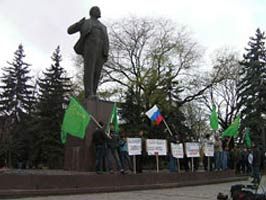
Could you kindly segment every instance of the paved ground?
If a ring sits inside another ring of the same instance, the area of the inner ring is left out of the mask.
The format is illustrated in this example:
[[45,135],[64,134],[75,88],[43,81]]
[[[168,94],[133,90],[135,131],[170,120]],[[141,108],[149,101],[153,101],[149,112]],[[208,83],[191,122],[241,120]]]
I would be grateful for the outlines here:
[[236,182],[208,185],[188,187],[176,188],[168,189],[154,190],[132,191],[127,192],[109,193],[88,194],[80,195],[56,196],[41,197],[27,198],[19,199],[22,200],[157,200],[155,199],[162,200],[215,200],[219,191],[225,194],[229,194],[230,187],[235,184],[242,183],[246,184],[250,182],[246,181],[243,182]]

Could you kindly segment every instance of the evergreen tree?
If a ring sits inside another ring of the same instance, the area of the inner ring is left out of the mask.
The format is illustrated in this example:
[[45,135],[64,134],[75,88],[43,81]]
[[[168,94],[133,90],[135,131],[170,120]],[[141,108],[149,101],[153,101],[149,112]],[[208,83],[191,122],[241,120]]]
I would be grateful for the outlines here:
[[4,73],[1,79],[2,84],[0,86],[0,109],[2,132],[0,152],[6,161],[7,159],[10,167],[12,163],[10,162],[24,159],[23,154],[24,150],[27,145],[23,140],[25,133],[21,128],[30,115],[33,102],[33,86],[28,82],[32,79],[29,75],[30,70],[28,69],[30,65],[23,61],[25,57],[23,46],[20,44],[18,48],[15,52],[13,62],[7,62],[8,66],[3,69]]
[[237,88],[238,98],[238,106],[242,107],[241,112],[243,119],[241,123],[242,124],[242,128],[247,127],[251,127],[253,140],[257,141],[261,140],[265,119],[262,117],[266,110],[266,65],[265,34],[259,28],[256,31],[255,37],[250,37],[250,40],[246,49],[247,52],[244,56],[244,60],[240,62],[241,67],[240,76],[240,80]]
[[54,63],[43,73],[44,77],[39,79],[38,83],[39,87],[39,94],[37,106],[37,110],[35,120],[36,122],[32,131],[35,133],[34,138],[35,144],[33,156],[32,160],[34,161],[35,165],[42,164],[51,168],[57,168],[62,166],[63,162],[63,145],[61,144],[60,137],[61,126],[65,109],[68,102],[68,97],[71,87],[70,78],[66,76],[66,72],[60,64],[62,57],[60,53],[60,49],[61,48],[57,47],[53,54],[51,58]]
[[181,87],[179,81],[174,78],[173,74],[173,70],[174,66],[168,66],[168,67],[162,82],[162,89],[161,94],[164,94],[164,100],[161,104],[161,108],[164,110],[165,114],[165,118],[172,131],[174,135],[177,135],[180,141],[185,141],[191,139],[195,139],[194,136],[189,128],[187,127],[186,122],[186,118],[183,111],[183,106],[184,106],[180,97],[181,93],[185,90]]
[[141,126],[141,129],[144,125],[145,117],[143,113],[145,112],[145,110],[142,105],[143,104],[139,104],[139,100],[138,102],[139,97],[137,97],[134,91],[129,89],[126,93],[125,96],[125,102],[120,104],[121,110],[121,116],[124,122],[124,127],[128,132],[133,133],[138,131]]

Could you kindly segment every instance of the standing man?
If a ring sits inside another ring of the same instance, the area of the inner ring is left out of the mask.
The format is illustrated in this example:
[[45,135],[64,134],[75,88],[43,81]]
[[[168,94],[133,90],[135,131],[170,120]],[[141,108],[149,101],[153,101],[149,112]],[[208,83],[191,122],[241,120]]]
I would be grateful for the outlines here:
[[254,178],[252,182],[252,183],[259,184],[260,182],[261,175],[260,174],[261,158],[261,153],[259,149],[256,145],[257,144],[253,144],[253,158],[252,162],[253,174],[253,178]]
[[107,28],[97,19],[101,17],[101,13],[99,7],[95,6],[90,9],[90,19],[83,18],[78,22],[72,25],[68,29],[68,33],[71,34],[78,32],[80,32],[80,37],[74,47],[75,52],[83,57],[84,61],[84,82],[85,98],[96,95],[97,88],[99,83],[101,72],[103,65],[107,60],[108,56],[109,46],[109,42],[107,32]]
[[177,135],[172,135],[174,136],[170,136],[170,137],[167,141],[168,149],[167,147],[168,151],[168,170],[171,172],[177,172],[177,167],[178,169],[177,162],[177,158],[174,157],[172,153],[171,144],[172,143],[177,144]]
[[[203,147],[204,151],[203,160],[204,170],[207,171],[209,170],[212,171],[212,164],[213,158],[211,157],[208,158],[205,154],[205,147],[210,144],[214,144],[213,143],[210,139],[210,134],[206,134],[205,138],[203,140]],[[208,166],[209,164],[209,168]]]
[[221,171],[222,169],[222,153],[223,151],[221,138],[220,140],[219,135],[215,135],[214,149],[214,153],[215,169],[217,171]]
[[128,152],[128,145],[127,141],[126,134],[127,133],[123,132],[121,133],[121,137],[119,141],[119,146],[121,161],[122,168],[125,170],[126,169],[125,167],[127,163],[127,165],[129,170],[133,171],[132,163],[131,162]]
[[137,137],[141,138],[142,144],[140,145],[142,145],[141,149],[142,149],[141,155],[137,155],[136,158],[136,172],[138,173],[142,173],[143,171],[143,165],[144,157],[146,153],[146,146],[145,142],[144,133],[143,129],[139,129],[141,130],[139,131]]
[[116,165],[116,168],[121,172],[119,173],[124,174],[124,170],[122,166],[121,161],[119,157],[118,148],[119,150],[119,136],[117,134],[119,133],[115,133],[113,124],[111,124],[110,127],[110,136],[107,140],[107,159],[109,171],[111,173],[113,173],[113,167],[112,160],[114,160]]
[[101,121],[100,123],[99,123],[102,128],[99,128],[99,126],[93,134],[93,137],[92,142],[95,146],[96,156],[96,172],[97,174],[101,174],[103,170],[103,161],[105,157],[106,152],[105,149],[105,145],[107,138],[107,137],[103,129],[104,125]]

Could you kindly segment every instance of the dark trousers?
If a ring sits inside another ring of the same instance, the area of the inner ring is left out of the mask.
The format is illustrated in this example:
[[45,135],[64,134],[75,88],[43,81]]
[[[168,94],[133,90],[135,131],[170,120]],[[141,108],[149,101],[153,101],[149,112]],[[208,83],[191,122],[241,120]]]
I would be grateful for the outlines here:
[[[204,156],[203,159],[204,170],[207,171],[208,169],[208,163],[210,167],[210,171],[212,171],[213,157],[210,157]],[[209,164],[208,162],[209,159]]]
[[182,160],[182,164],[183,162],[184,169],[186,172],[189,171],[189,159],[185,154],[183,159]]
[[194,158],[190,158],[191,166],[192,169],[192,159],[193,159],[194,169],[193,171],[197,171],[199,167],[199,158],[198,157],[194,157]]
[[215,169],[218,170],[222,170],[222,152],[218,151],[216,151],[215,150],[214,155]]
[[171,172],[176,172],[177,170],[177,158],[173,157],[173,155],[171,154],[168,155],[169,159],[168,166],[168,170]]
[[128,169],[132,170],[133,169],[132,166],[130,158],[127,151],[122,151],[120,152],[121,162],[122,168],[125,169],[126,167],[127,164]]
[[253,169],[253,174],[254,180],[252,180],[256,183],[259,183],[260,181],[260,167],[258,166],[254,166]]
[[99,172],[103,170],[103,162],[105,155],[105,150],[104,145],[96,145],[96,171]]
[[122,169],[121,162],[119,158],[118,152],[117,149],[108,148],[107,151],[107,155],[108,169],[111,170],[113,169],[113,165],[112,160],[114,160],[117,168],[117,170],[121,170]]
[[137,173],[142,173],[143,165],[143,156],[141,155],[137,155],[136,158],[136,169]]

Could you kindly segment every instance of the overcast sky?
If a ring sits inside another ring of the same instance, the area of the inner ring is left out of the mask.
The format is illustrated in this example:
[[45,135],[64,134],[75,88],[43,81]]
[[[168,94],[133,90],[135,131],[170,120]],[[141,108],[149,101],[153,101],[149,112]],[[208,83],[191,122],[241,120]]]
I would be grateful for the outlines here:
[[109,20],[122,18],[130,15],[143,16],[156,16],[169,18],[177,23],[185,25],[194,33],[194,38],[210,53],[215,49],[225,46],[230,46],[242,51],[246,45],[250,36],[253,36],[257,27],[260,27],[264,32],[266,29],[266,0],[0,0],[0,22],[1,26],[0,39],[0,67],[6,66],[6,61],[13,59],[13,53],[21,42],[24,46],[26,57],[26,61],[33,65],[32,68],[35,72],[42,70],[51,64],[50,57],[57,45],[61,46],[64,61],[63,64],[69,69],[71,69],[71,58],[74,54],[73,47],[79,35],[68,35],[66,31],[68,26],[85,16],[89,18],[89,8],[96,5],[100,7],[102,12],[102,16],[101,21],[105,22]]

